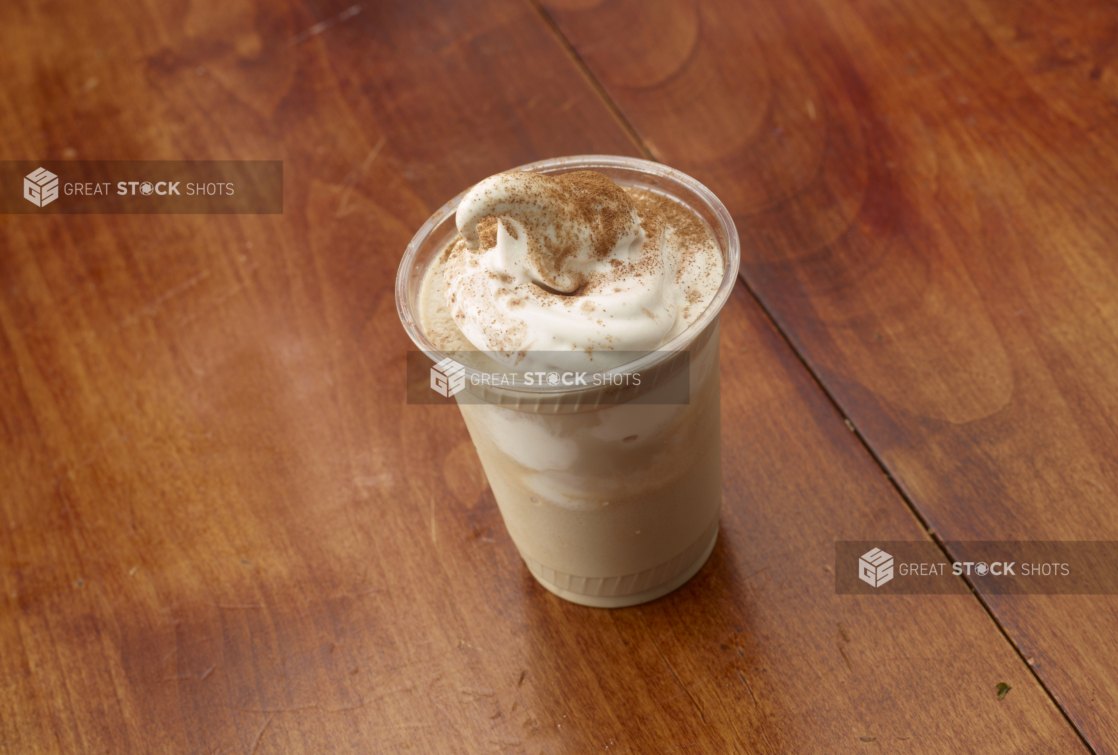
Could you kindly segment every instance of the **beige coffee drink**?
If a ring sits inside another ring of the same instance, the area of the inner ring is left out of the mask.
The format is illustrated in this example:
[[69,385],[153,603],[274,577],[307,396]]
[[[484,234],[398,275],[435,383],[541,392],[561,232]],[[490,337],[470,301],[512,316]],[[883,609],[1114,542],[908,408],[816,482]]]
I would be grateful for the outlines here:
[[547,589],[573,602],[606,607],[631,605],[659,597],[686,582],[706,561],[717,537],[721,487],[717,311],[728,293],[727,273],[736,273],[737,239],[727,218],[715,216],[721,236],[704,217],[662,187],[667,182],[632,180],[614,169],[620,185],[602,172],[576,170],[553,176],[525,170],[498,174],[473,187],[456,206],[454,234],[429,256],[423,271],[410,271],[410,306],[421,334],[435,349],[474,367],[540,375],[607,374],[611,381],[553,385],[547,389],[469,387],[458,395],[460,408],[511,536],[531,572]]

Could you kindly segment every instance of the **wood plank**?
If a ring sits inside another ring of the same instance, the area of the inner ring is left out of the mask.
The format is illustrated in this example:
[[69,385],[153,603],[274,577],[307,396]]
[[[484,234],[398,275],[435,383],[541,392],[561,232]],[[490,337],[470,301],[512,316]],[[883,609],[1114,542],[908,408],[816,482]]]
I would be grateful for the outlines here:
[[[435,206],[473,181],[510,165],[563,153],[635,151],[529,5],[495,0],[476,7],[415,2],[314,6],[230,3],[71,5],[45,14],[30,4],[4,6],[0,49],[18,51],[0,110],[0,157],[283,158],[286,178],[284,217],[97,216],[0,218],[0,744],[13,752],[514,752],[584,752],[592,749],[792,752],[849,751],[1034,753],[1086,751],[972,596],[856,598],[834,595],[831,541],[840,537],[920,538],[920,527],[752,301],[739,289],[725,316],[726,506],[721,540],[709,565],[688,587],[653,605],[609,613],[566,604],[536,586],[511,546],[465,430],[454,410],[402,404],[406,337],[395,316],[391,282],[403,246]],[[993,686],[1002,680],[1015,690],[999,703]]]
[[[795,2],[582,2],[546,0],[559,27],[658,158],[698,176],[727,201],[743,237],[742,275],[925,519],[943,540],[1118,539],[1118,259],[1112,245],[1118,225],[1118,151],[1114,41],[1118,20],[1113,4],[994,0],[936,3]],[[1113,601],[1089,597],[985,596],[1003,626],[1098,752],[1116,752],[1118,696],[1118,612]]]

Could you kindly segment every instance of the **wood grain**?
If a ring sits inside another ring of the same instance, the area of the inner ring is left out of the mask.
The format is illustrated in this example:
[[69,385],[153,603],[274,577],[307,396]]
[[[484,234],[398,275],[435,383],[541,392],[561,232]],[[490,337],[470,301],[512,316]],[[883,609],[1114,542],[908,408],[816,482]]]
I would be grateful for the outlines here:
[[[608,613],[564,603],[537,586],[515,554],[460,418],[452,409],[403,404],[405,339],[391,294],[395,267],[410,235],[442,201],[491,172],[534,159],[587,152],[635,153],[635,148],[530,5],[496,0],[467,8],[452,3],[294,4],[215,2],[41,6],[12,3],[0,10],[0,50],[15,51],[0,110],[0,158],[283,158],[286,179],[283,217],[77,216],[0,217],[0,746],[9,752],[290,753],[337,751],[464,753],[627,751],[1009,753],[1086,752],[1075,734],[973,596],[854,598],[833,594],[833,539],[920,536],[923,530],[751,299],[740,289],[726,311],[723,362],[726,492],[723,533],[710,563],[685,589],[649,606]],[[1004,680],[1014,691],[999,703],[993,687]]]
[[[545,6],[655,156],[699,177],[727,202],[743,236],[743,277],[924,518],[943,540],[1118,539],[1118,258],[1112,246],[1118,226],[1118,72],[1114,69],[1118,11],[1111,2],[1062,3],[995,0],[924,3],[814,2],[547,2]],[[1118,752],[1117,612],[1113,601],[1088,597],[985,597],[998,619],[1098,752]]]

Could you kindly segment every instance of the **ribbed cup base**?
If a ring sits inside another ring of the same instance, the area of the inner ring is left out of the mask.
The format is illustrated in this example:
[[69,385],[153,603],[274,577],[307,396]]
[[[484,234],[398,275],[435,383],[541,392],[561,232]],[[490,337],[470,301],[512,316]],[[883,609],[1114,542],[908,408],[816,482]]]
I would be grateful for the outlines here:
[[655,567],[636,573],[612,577],[586,577],[565,574],[545,566],[521,553],[523,559],[534,577],[549,591],[569,601],[587,606],[610,608],[632,606],[654,600],[675,590],[684,584],[702,568],[713,550],[718,534],[718,517],[711,524],[696,541],[674,557]]

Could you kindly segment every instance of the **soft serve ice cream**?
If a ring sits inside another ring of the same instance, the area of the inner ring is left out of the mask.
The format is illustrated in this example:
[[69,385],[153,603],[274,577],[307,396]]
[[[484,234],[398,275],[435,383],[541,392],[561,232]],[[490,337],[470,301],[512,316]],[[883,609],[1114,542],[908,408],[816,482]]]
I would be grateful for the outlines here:
[[[518,364],[530,352],[578,352],[601,368],[610,351],[650,351],[664,345],[698,317],[718,289],[724,271],[721,253],[702,221],[686,208],[665,197],[645,190],[623,189],[601,173],[581,171],[553,177],[529,172],[501,173],[481,182],[468,192],[458,207],[456,221],[461,236],[447,249],[441,270],[442,298],[457,330],[470,345],[510,364]],[[573,364],[569,356],[563,356],[563,367]]]
[[[581,360],[584,369],[603,370],[640,352],[658,350],[689,329],[711,303],[728,273],[720,248],[704,221],[686,205],[649,188],[621,187],[602,174],[583,171],[553,177],[529,172],[501,173],[477,184],[460,202],[455,219],[459,233],[429,265],[420,294],[420,318],[425,336],[442,352],[483,351],[515,369]],[[717,535],[721,487],[717,318],[669,346],[688,350],[691,362],[681,370],[657,372],[649,392],[683,389],[687,404],[627,402],[601,407],[592,401],[556,406],[534,401],[530,393],[490,403],[463,401],[466,390],[456,396],[510,534],[530,570],[547,589],[579,603],[602,606],[632,605],[667,593],[687,580],[706,561]]]

